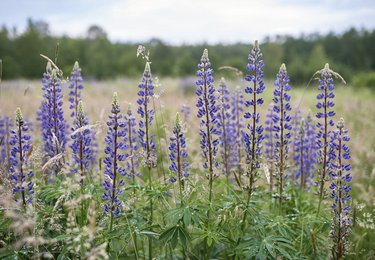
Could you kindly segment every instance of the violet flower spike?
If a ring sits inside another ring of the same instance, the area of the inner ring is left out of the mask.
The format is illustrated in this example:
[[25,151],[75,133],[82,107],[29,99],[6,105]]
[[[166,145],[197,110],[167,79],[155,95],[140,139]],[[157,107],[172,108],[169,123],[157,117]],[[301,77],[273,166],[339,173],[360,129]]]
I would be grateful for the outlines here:
[[199,133],[201,137],[200,146],[202,150],[202,155],[204,159],[203,168],[208,170],[209,173],[207,177],[209,181],[209,202],[211,202],[212,196],[212,185],[214,177],[214,167],[218,167],[219,163],[216,159],[218,148],[220,143],[219,138],[221,133],[219,127],[219,123],[218,115],[220,107],[216,102],[215,89],[213,84],[214,80],[213,73],[208,55],[208,51],[206,48],[203,53],[199,64],[198,65],[198,70],[196,74],[199,78],[196,83],[197,87],[196,93],[198,97],[197,106],[198,110],[197,117],[201,120]]
[[[12,118],[8,117],[3,117],[5,118],[0,118],[0,163],[6,167],[10,166],[10,144],[9,146],[10,138],[10,131],[13,126]],[[7,172],[6,170],[5,173]]]
[[11,131],[11,135],[10,144],[12,148],[10,155],[10,174],[11,172],[10,179],[13,186],[13,192],[16,197],[16,201],[20,200],[25,208],[26,204],[32,202],[32,194],[35,193],[33,189],[34,185],[31,178],[35,175],[32,171],[26,171],[28,163],[27,155],[31,148],[31,136],[27,133],[29,129],[28,124],[24,122],[24,120],[20,108],[17,108],[16,112],[16,116],[15,120],[17,129]]
[[270,176],[269,179],[270,190],[273,191],[273,186],[275,171],[274,163],[276,153],[275,152],[275,147],[274,126],[275,124],[273,120],[275,113],[273,109],[274,105],[272,102],[267,109],[265,124],[265,156],[266,162],[268,166]]
[[337,130],[330,133],[329,152],[329,163],[328,161],[329,169],[329,174],[331,181],[331,183],[329,187],[331,191],[330,197],[332,200],[332,213],[333,217],[330,235],[333,241],[332,253],[333,259],[342,259],[347,251],[350,222],[350,218],[349,213],[350,211],[351,197],[350,193],[351,189],[350,182],[352,178],[351,173],[350,175],[351,167],[349,161],[351,157],[350,154],[350,150],[346,143],[350,141],[347,129],[344,128],[344,120],[341,118],[337,125]]
[[74,119],[77,113],[79,100],[80,101],[82,99],[82,95],[81,91],[82,91],[84,87],[82,83],[83,79],[81,73],[81,69],[79,66],[78,62],[76,61],[73,67],[69,80],[70,83],[69,88],[69,100],[70,104],[69,108],[71,112],[70,116]]

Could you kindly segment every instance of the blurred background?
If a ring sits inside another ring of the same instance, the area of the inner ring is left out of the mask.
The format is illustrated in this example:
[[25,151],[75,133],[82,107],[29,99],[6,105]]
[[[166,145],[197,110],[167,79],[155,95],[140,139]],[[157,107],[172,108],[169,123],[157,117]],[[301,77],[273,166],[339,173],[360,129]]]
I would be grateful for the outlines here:
[[208,48],[214,69],[224,66],[232,66],[244,71],[247,63],[247,56],[255,39],[260,41],[264,56],[266,77],[273,78],[282,62],[286,63],[293,84],[306,85],[314,73],[327,62],[350,83],[375,88],[375,1],[367,0],[350,1],[346,0],[324,0],[320,1],[304,0],[273,0],[257,1],[239,0],[229,1],[223,0],[209,1],[138,0],[110,1],[69,0],[58,2],[49,1],[9,0],[2,0],[0,4],[0,58],[2,62],[2,79],[39,79],[45,69],[46,62],[39,54],[54,58],[57,44],[59,45],[57,65],[68,75],[75,61],[79,61],[86,79],[110,79],[126,77],[140,77],[145,62],[135,56],[138,44],[143,44],[149,49],[154,75],[183,78],[195,75],[196,65],[204,48]]

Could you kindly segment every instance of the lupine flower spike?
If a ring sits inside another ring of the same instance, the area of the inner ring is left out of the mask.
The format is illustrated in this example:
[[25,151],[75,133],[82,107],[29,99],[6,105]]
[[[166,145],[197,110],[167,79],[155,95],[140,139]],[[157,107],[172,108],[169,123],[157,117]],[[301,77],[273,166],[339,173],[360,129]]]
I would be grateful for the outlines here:
[[315,126],[310,113],[309,113],[306,120],[302,119],[300,125],[300,130],[296,137],[295,150],[295,168],[296,166],[295,174],[295,178],[300,189],[305,189],[312,185],[317,162],[317,154],[316,137],[316,133]]
[[10,139],[10,130],[13,126],[11,117],[3,117],[5,118],[0,118],[0,163],[5,166],[8,167],[10,163],[9,161],[10,157],[10,147],[9,143]]
[[124,115],[125,121],[125,134],[126,132],[124,143],[125,141],[125,169],[128,174],[132,179],[133,185],[133,190],[135,194],[135,183],[136,185],[135,177],[140,175],[138,170],[139,166],[138,157],[138,153],[137,153],[139,149],[138,145],[138,141],[136,129],[136,124],[137,126],[136,120],[133,114],[132,115],[131,105],[129,104],[127,112],[125,116]]
[[243,158],[243,148],[242,133],[244,129],[244,121],[243,117],[244,107],[243,109],[244,103],[243,94],[240,88],[238,86],[232,94],[231,115],[231,121],[233,133],[233,141],[232,146],[231,160],[232,168],[237,170],[234,173],[237,184],[241,187],[241,178],[243,174],[242,160]]
[[274,162],[275,158],[275,147],[274,128],[274,124],[275,124],[273,120],[275,115],[274,108],[273,110],[274,105],[272,102],[267,109],[265,124],[265,157],[269,172],[269,180],[270,190],[272,193],[273,189],[275,170]]
[[173,174],[171,178],[171,182],[174,183],[178,181],[180,191],[181,203],[182,205],[183,201],[183,191],[185,187],[185,182],[189,175],[189,166],[185,135],[182,129],[180,118],[177,112],[175,124],[173,128],[173,132],[170,138],[169,153],[169,158],[171,162],[169,169]]
[[181,110],[180,111],[183,115],[183,120],[185,123],[189,122],[191,109],[189,105],[185,104],[184,103],[181,107]]
[[[47,156],[46,160],[50,159],[58,155],[63,155],[65,151],[65,147],[67,142],[66,133],[67,124],[64,118],[62,104],[63,106],[63,98],[59,71],[48,61],[46,71],[43,76],[42,82],[43,84],[42,89],[45,93],[43,95],[44,99],[38,112],[38,119],[40,122],[40,128],[42,133],[43,149],[44,152]],[[54,169],[56,174],[58,171],[58,166],[59,160],[53,165],[57,166]]]
[[209,201],[211,204],[212,196],[212,185],[214,177],[214,166],[218,167],[219,164],[216,159],[218,148],[220,142],[219,140],[220,134],[218,114],[220,107],[216,102],[215,89],[213,84],[214,80],[213,73],[208,55],[208,50],[205,49],[201,58],[200,64],[198,64],[198,70],[196,74],[199,78],[196,83],[197,87],[196,93],[198,96],[197,106],[198,110],[197,117],[201,119],[199,132],[201,136],[200,146],[202,150],[202,155],[204,159],[203,168],[208,169],[209,173],[207,177],[209,181]]
[[248,57],[248,63],[246,68],[249,74],[245,75],[245,80],[250,83],[245,87],[245,93],[249,95],[249,99],[245,101],[245,106],[251,112],[245,112],[244,116],[245,120],[249,120],[247,128],[243,133],[243,137],[246,151],[246,160],[247,168],[245,173],[248,179],[248,183],[247,187],[248,193],[248,201],[250,201],[251,194],[253,193],[257,172],[260,167],[260,157],[263,138],[263,127],[260,123],[260,117],[259,108],[264,102],[263,98],[259,97],[265,90],[265,85],[263,81],[264,76],[263,71],[264,63],[262,59],[262,53],[256,40],[255,43]]
[[70,116],[74,119],[78,109],[78,104],[82,97],[81,91],[82,91],[84,87],[82,83],[83,81],[81,74],[81,69],[79,66],[78,62],[76,61],[73,67],[73,69],[71,73],[69,81],[70,81],[69,90],[70,88],[69,95],[69,99],[71,112]]
[[17,108],[16,112],[16,116],[15,120],[17,129],[11,131],[11,135],[10,144],[12,147],[10,157],[10,163],[11,181],[13,185],[13,192],[16,197],[16,201],[21,200],[24,207],[28,203],[32,203],[32,195],[34,192],[33,187],[33,183],[31,179],[34,175],[32,171],[26,172],[26,169],[28,164],[27,155],[31,148],[31,135],[27,134],[28,130],[28,125],[24,121],[20,108]]
[[121,141],[126,134],[124,130],[125,123],[121,121],[122,117],[120,113],[120,108],[117,94],[116,91],[113,95],[113,99],[111,113],[107,122],[108,130],[105,139],[107,145],[104,151],[107,157],[104,159],[105,169],[104,173],[105,177],[103,184],[105,191],[102,197],[105,202],[104,211],[107,215],[110,211],[110,230],[112,230],[113,220],[116,217],[120,216],[122,208],[122,203],[118,196],[122,194],[122,186],[124,186],[124,180],[120,177],[126,175],[126,170],[119,164],[125,160],[125,156],[119,152],[125,149],[125,144]]
[[273,111],[275,112],[273,115],[273,121],[274,125],[273,127],[275,142],[275,169],[276,173],[278,193],[276,194],[279,199],[280,206],[282,205],[282,201],[285,196],[284,192],[285,184],[286,173],[288,153],[288,149],[291,137],[291,132],[292,128],[290,111],[291,111],[290,101],[291,97],[289,93],[288,93],[291,89],[289,82],[289,76],[288,76],[285,64],[282,64],[276,78],[274,85],[275,85],[274,96],[273,100],[274,104]]
[[326,192],[324,187],[327,180],[328,166],[328,160],[329,138],[330,128],[334,126],[334,122],[332,118],[335,116],[335,112],[333,109],[334,105],[335,105],[333,100],[335,96],[333,92],[335,87],[332,75],[334,73],[329,67],[328,62],[323,69],[318,72],[319,76],[318,82],[319,82],[318,90],[322,92],[317,95],[318,101],[316,105],[319,111],[316,115],[317,119],[317,123],[316,125],[318,130],[317,137],[317,146],[319,150],[319,162],[323,166],[319,169],[318,190],[319,202],[318,207],[317,214],[319,214],[321,203],[326,196]]
[[93,131],[89,127],[88,120],[86,114],[84,113],[82,101],[79,101],[78,104],[76,118],[74,122],[74,127],[72,131],[71,137],[73,141],[71,148],[73,152],[73,158],[76,166],[72,169],[74,173],[80,172],[79,173],[81,177],[80,183],[83,184],[83,180],[88,171],[90,166],[92,162],[93,155],[92,140]]
[[329,173],[331,181],[330,189],[331,193],[330,197],[333,201],[332,210],[333,217],[330,235],[333,241],[332,253],[333,259],[342,259],[347,251],[347,241],[349,233],[350,217],[349,215],[351,199],[350,193],[351,189],[350,182],[352,178],[350,173],[351,169],[351,165],[348,161],[350,158],[350,150],[346,143],[350,140],[347,129],[344,128],[344,120],[341,118],[337,125],[337,130],[333,131],[330,136],[329,151]]
[[224,78],[222,78],[219,84],[219,90],[218,88],[220,106],[220,110],[218,114],[220,130],[221,132],[220,139],[221,153],[223,168],[222,167],[223,174],[227,177],[227,181],[230,174],[231,166],[230,158],[231,152],[230,150],[232,145],[231,145],[233,141],[233,137],[235,137],[232,132],[232,125],[230,119],[231,119],[230,100],[229,91],[226,82]]

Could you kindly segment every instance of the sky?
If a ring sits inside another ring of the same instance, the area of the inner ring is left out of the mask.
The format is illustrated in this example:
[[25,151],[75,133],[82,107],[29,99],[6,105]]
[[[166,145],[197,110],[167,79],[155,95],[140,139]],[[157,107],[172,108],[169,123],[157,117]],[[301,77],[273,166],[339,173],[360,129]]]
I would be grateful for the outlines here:
[[0,0],[0,25],[5,25],[9,28],[15,26],[19,32],[25,31],[28,17],[34,20],[42,20],[48,23],[50,31],[53,35],[68,35],[74,37],[85,37],[89,25],[98,25],[106,31],[110,40],[124,42],[142,42],[154,38],[159,38],[170,44],[219,43],[253,42],[256,38],[260,40],[267,36],[286,35],[298,36],[302,33],[308,34],[318,32],[324,34],[330,32],[341,33],[352,27],[370,29],[375,29],[375,0],[369,0],[122,0],[67,0],[63,1],[39,0]]

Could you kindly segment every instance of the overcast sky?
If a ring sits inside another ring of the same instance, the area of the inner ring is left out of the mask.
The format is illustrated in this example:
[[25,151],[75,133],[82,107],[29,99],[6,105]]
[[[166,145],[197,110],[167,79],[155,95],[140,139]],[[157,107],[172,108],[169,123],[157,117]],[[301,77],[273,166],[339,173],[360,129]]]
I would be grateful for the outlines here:
[[27,18],[46,21],[50,26],[50,31],[56,35],[66,34],[72,36],[84,36],[89,26],[95,24],[101,26],[107,33],[109,38],[114,41],[125,41],[140,42],[156,37],[172,44],[209,42],[214,43],[253,42],[256,38],[261,40],[266,36],[274,36],[278,34],[288,34],[297,36],[301,33],[311,33],[316,32],[325,33],[332,31],[339,33],[344,31],[351,27],[375,29],[375,0],[179,0],[103,0],[99,1],[89,0],[64,0],[59,1],[47,0],[0,0],[0,24],[10,27],[17,26],[19,33],[25,29]]

